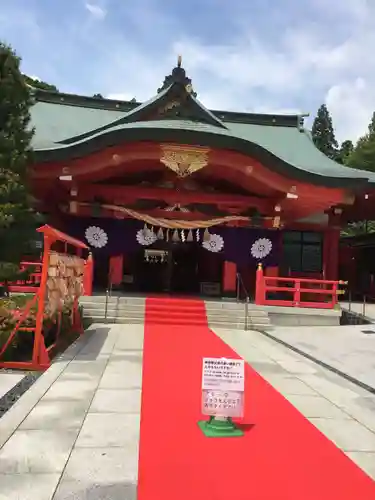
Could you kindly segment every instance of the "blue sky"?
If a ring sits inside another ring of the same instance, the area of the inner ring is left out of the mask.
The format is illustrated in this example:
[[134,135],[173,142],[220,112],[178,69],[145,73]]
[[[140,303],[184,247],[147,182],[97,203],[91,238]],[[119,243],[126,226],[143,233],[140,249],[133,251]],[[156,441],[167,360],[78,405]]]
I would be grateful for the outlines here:
[[338,139],[356,139],[365,132],[375,107],[375,0],[192,0],[188,1],[164,0],[0,0],[0,36],[14,47],[23,59],[23,72],[56,85],[62,91],[91,95],[98,92],[108,97],[145,100],[153,96],[163,80],[175,64],[179,53],[183,58],[183,65],[191,78],[199,99],[209,108],[261,112],[309,112],[313,115],[322,101],[327,104],[332,114]]

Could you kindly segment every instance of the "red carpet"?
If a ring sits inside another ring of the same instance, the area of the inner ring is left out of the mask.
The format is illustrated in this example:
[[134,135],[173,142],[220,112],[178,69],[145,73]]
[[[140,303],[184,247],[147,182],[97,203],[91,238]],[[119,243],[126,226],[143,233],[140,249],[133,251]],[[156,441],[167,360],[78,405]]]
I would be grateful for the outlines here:
[[147,307],[146,312],[147,322],[154,324],[190,326],[199,326],[206,327],[207,323],[204,305],[203,301],[197,300],[180,299],[158,298],[147,299]]
[[[201,365],[203,357],[239,357],[206,326],[173,326],[161,324],[162,318],[154,312],[160,305],[160,300],[147,299],[146,313],[138,494],[138,500],[371,500],[375,500],[375,483],[314,427],[289,403],[247,364],[246,371],[245,413],[246,431],[243,438],[206,438],[196,424],[201,419],[200,404]],[[202,325],[206,316],[203,302],[165,299],[166,322],[179,307],[194,313],[194,323],[200,310]]]

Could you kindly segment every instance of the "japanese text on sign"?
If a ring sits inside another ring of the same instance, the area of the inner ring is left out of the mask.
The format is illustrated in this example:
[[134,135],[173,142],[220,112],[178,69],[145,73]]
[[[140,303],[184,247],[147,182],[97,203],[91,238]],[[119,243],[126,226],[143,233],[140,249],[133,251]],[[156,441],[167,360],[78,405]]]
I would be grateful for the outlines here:
[[236,391],[244,392],[244,360],[238,359],[212,358],[203,358],[202,389],[207,390]]
[[243,392],[237,391],[218,391],[202,390],[202,413],[205,415],[231,417],[243,417],[244,396]]

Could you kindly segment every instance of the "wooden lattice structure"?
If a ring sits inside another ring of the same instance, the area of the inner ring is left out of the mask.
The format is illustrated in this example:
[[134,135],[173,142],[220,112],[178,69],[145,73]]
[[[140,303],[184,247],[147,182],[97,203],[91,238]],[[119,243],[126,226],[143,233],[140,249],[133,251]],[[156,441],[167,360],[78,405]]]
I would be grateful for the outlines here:
[[[0,359],[12,343],[17,333],[34,333],[32,356],[30,361],[0,361],[0,367],[33,370],[43,370],[48,368],[51,363],[49,353],[55,346],[59,338],[61,328],[62,310],[64,306],[68,306],[71,312],[71,330],[83,335],[83,327],[79,309],[79,297],[92,286],[92,275],[93,261],[90,253],[87,260],[82,259],[82,252],[89,252],[89,247],[82,242],[48,225],[45,225],[36,230],[43,234],[44,244],[40,284],[36,294],[26,305],[17,323],[0,352]],[[57,330],[54,343],[46,348],[43,329],[46,312],[50,317],[55,316],[57,323]],[[37,305],[35,326],[29,327],[24,326],[24,322],[28,317],[30,310]],[[67,253],[68,246],[73,247],[76,255],[71,255]],[[54,246],[60,246],[63,250],[59,248],[55,250]]]

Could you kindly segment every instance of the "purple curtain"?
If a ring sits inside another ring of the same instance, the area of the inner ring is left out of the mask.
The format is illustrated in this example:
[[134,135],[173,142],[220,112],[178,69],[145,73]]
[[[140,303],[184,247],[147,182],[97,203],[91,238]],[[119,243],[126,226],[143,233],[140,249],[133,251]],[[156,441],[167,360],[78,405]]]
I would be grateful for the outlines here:
[[255,265],[260,262],[267,266],[275,266],[279,264],[280,247],[280,232],[276,230],[269,230],[250,228],[219,227],[210,229],[210,233],[221,235],[225,243],[222,252],[224,259],[229,261],[234,262],[238,265]]
[[[142,248],[136,238],[137,232],[144,227],[144,222],[128,219],[121,220],[100,218],[71,218],[67,219],[66,232],[71,235],[89,244],[96,255],[115,255],[136,252]],[[260,262],[267,266],[278,265],[280,252],[280,231],[249,228],[237,228],[221,226],[209,228],[210,235],[217,235],[223,239],[224,245],[218,253],[226,260],[234,262],[240,266],[255,265]],[[199,244],[203,242],[204,230],[199,230]],[[196,241],[197,231],[193,230],[194,241]],[[96,240],[93,245],[93,239],[94,232]],[[185,231],[185,238],[188,231]]]

